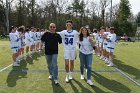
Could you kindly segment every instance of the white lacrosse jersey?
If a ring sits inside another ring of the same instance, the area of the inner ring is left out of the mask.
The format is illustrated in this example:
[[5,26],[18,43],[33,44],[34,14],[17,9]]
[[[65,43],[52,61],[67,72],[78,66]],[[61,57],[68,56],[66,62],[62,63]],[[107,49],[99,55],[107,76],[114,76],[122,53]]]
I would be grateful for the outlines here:
[[107,38],[108,38],[107,42],[108,40],[108,47],[113,48],[115,48],[116,36],[116,34],[114,33],[112,34],[110,33]]
[[64,48],[64,51],[70,51],[68,50],[72,51],[76,51],[77,45],[79,38],[78,40],[79,37],[79,33],[75,30],[68,31],[66,30],[62,30],[64,31],[58,32],[58,35],[59,33],[62,39],[62,43]]
[[104,40],[102,35],[100,34],[99,33],[99,38],[98,39],[100,43],[103,43],[103,39]]
[[28,31],[27,33],[26,31],[25,36],[25,43],[28,44],[31,42],[30,36]]
[[34,32],[30,31],[29,34],[30,38],[33,43],[34,40]]
[[37,40],[41,40],[41,32],[36,32],[37,38]]
[[12,32],[9,34],[10,44],[10,45],[12,49],[15,48],[19,48],[19,39],[17,34]]
[[[104,32],[104,36],[105,35],[108,37],[110,34],[110,32]],[[105,38],[103,42],[104,44],[108,44],[107,40]]]

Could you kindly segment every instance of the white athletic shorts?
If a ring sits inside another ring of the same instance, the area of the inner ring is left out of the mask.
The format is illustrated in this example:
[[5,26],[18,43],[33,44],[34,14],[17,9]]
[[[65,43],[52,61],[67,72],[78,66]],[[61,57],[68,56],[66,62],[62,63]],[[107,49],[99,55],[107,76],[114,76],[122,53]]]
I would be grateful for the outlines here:
[[76,49],[75,51],[73,50],[74,51],[68,50],[66,51],[64,51],[64,59],[75,60],[76,58]]
[[33,39],[31,39],[30,46],[33,45],[35,45],[35,43]]
[[103,43],[103,49],[107,49],[107,43]]
[[12,48],[12,52],[13,54],[17,53],[19,48]]
[[26,46],[30,46],[30,42],[25,42]]
[[35,45],[37,45],[37,41],[34,41]]
[[40,43],[41,41],[42,40],[37,40],[37,43]]
[[107,47],[106,51],[109,52],[115,53],[114,52],[114,48]]

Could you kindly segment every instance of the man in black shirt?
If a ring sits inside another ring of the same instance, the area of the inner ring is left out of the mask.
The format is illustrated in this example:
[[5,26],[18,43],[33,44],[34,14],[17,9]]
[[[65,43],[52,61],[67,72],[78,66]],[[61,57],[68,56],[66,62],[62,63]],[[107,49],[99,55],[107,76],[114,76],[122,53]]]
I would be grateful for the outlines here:
[[56,28],[56,25],[53,23],[52,22],[49,26],[49,31],[48,31],[45,33],[44,34],[41,39],[41,41],[45,43],[45,50],[46,60],[47,62],[50,75],[49,74],[49,79],[52,79],[53,77],[55,84],[56,84],[60,83],[58,81],[58,68],[57,64],[58,50],[58,43],[61,44],[62,42],[61,36],[55,32]]

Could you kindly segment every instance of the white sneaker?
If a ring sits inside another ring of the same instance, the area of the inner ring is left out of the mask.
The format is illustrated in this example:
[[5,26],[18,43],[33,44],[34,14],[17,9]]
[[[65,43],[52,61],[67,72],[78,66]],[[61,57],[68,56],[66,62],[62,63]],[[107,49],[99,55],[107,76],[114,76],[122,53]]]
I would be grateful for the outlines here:
[[81,75],[81,79],[84,80],[84,75]]
[[16,62],[15,63],[14,61],[13,66],[21,66]]
[[106,66],[112,67],[113,65],[112,61],[111,63],[110,61],[109,65]]
[[87,74],[87,69],[85,71]]
[[50,76],[47,78],[52,79],[52,75],[48,75]]
[[104,62],[106,59],[106,57],[104,57],[103,60]]
[[110,63],[109,59],[106,63],[109,64]]
[[98,52],[97,54],[98,58],[100,55]]
[[70,72],[69,75],[69,80],[70,80],[74,79],[72,77],[72,72]]
[[55,84],[59,84],[59,81],[58,80],[54,80],[54,81]]
[[103,56],[100,56],[100,59],[103,59]]
[[92,81],[91,80],[87,80],[87,83],[92,86],[93,85],[94,85]]
[[66,75],[66,77],[65,81],[68,82],[69,82],[69,75]]
[[108,62],[108,58],[106,58],[105,60],[106,64]]

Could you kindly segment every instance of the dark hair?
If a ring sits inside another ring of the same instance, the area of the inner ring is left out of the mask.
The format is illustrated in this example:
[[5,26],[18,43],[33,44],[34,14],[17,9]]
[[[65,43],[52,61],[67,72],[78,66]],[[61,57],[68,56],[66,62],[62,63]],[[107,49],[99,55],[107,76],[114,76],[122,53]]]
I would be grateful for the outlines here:
[[41,31],[40,30],[40,28],[37,28],[37,32]]
[[71,20],[67,20],[66,23],[70,23],[73,24],[73,21]]
[[10,28],[10,32],[15,28],[17,28],[15,26],[11,26]]
[[83,29],[86,29],[87,33],[87,36],[89,36],[89,33],[87,28],[86,27],[82,27],[81,30],[81,32],[79,36],[79,40],[82,41],[83,41],[83,34],[82,33]]
[[18,31],[22,33],[24,33],[24,29],[20,27],[19,29],[18,27]]
[[97,29],[93,29],[93,32],[97,33]]
[[28,32],[29,30],[29,28],[26,28],[25,32]]
[[114,27],[110,27],[110,30],[115,30],[115,28]]

